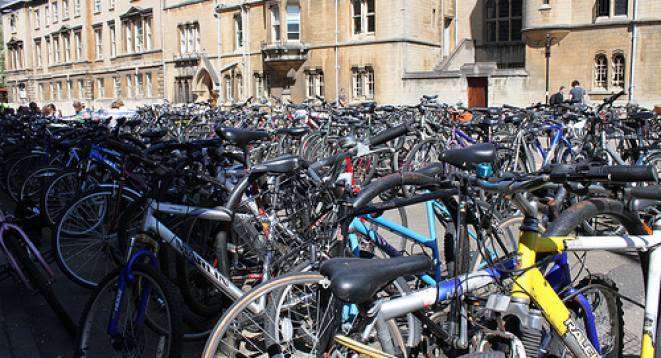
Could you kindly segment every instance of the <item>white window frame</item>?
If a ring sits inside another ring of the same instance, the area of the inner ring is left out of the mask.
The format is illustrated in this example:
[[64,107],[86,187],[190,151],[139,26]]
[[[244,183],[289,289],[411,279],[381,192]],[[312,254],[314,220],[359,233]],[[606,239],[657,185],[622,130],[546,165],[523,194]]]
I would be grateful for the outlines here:
[[242,14],[240,11],[239,14],[235,15],[234,18],[234,30],[235,40],[234,38],[235,49],[239,49],[243,48],[244,44],[243,27],[243,23]]
[[82,57],[82,33],[79,31],[75,31],[74,34],[74,38],[76,49],[75,56],[76,61],[80,61]]
[[55,99],[55,88],[53,83],[51,81],[49,84],[50,99],[49,97],[50,101],[51,100]]
[[67,34],[63,34],[64,40],[64,49],[65,63],[67,63],[71,62],[71,34],[69,33],[65,33]]
[[271,16],[271,40],[274,42],[279,42],[281,39],[281,22],[280,9],[278,5],[273,5],[270,10]]
[[[292,42],[300,42],[301,38],[301,18],[300,16],[301,12],[301,8],[299,4],[290,3],[286,5],[287,22],[286,40]],[[289,24],[295,24],[299,27],[297,31],[290,31]],[[296,13],[290,12],[290,9],[294,9],[294,8],[298,9]],[[294,33],[296,38],[293,37]]]
[[35,61],[37,66],[41,67],[43,65],[42,56],[42,49],[41,40],[35,40],[35,45],[34,43],[35,49],[35,55],[36,59]]
[[58,2],[56,1],[51,3],[51,7],[52,23],[54,24],[58,22],[59,20],[59,9]]
[[135,52],[139,53],[143,51],[144,39],[144,29],[142,21],[142,19],[138,19],[138,20],[134,22],[134,40]]
[[62,0],[62,19],[65,20],[69,19],[69,0]]
[[51,65],[53,62],[53,53],[52,40],[48,37],[46,37],[47,52],[48,58],[47,57],[48,63],[48,65]]
[[73,0],[74,2],[74,17],[79,17],[81,14],[81,0]]
[[98,60],[102,60],[104,56],[103,51],[103,42],[102,27],[94,28],[95,53],[95,59]]
[[[352,35],[365,34],[374,34],[376,29],[376,0],[352,0],[350,4],[351,8],[352,26]],[[369,23],[370,18],[373,18],[373,23],[374,29],[369,30]],[[369,12],[369,4],[371,1],[373,8],[373,12]],[[361,26],[359,29],[357,25]]]
[[37,94],[38,99],[42,101],[45,100],[44,95],[44,87],[42,83],[39,83],[37,89],[38,93]]
[[57,98],[61,100],[62,99],[64,99],[63,95],[62,86],[62,81],[58,81],[56,84]]
[[50,7],[49,5],[45,5],[44,10],[45,8],[44,13],[45,25],[47,28],[50,24],[50,18],[51,16],[50,11]]
[[105,90],[105,79],[103,78],[98,78],[97,81],[97,88],[98,98],[104,98],[106,97]]
[[79,80],[77,81],[78,87],[78,93],[79,99],[84,99],[84,82],[83,80]]
[[93,7],[94,5],[94,13],[100,13],[102,9],[102,4],[101,0],[93,0],[94,2]]
[[117,47],[116,28],[114,23],[109,25],[110,39],[110,49],[111,53],[110,54],[111,58],[113,58],[117,56]]
[[110,10],[114,10],[116,1],[114,0],[109,0],[108,9]]
[[144,29],[146,37],[146,49],[147,51],[152,50],[153,46],[153,41],[152,26],[152,19],[153,18],[149,17],[144,19]]
[[604,54],[597,54],[594,59],[594,85],[596,89],[606,90],[608,87],[609,78],[608,80],[608,57]]
[[53,46],[54,58],[54,62],[55,64],[59,64],[60,62],[60,45],[59,36],[56,36],[52,37]]
[[153,83],[152,82],[152,74],[150,73],[146,73],[145,76],[145,95],[147,98],[151,98],[153,94],[152,87]]
[[140,73],[135,75],[135,93],[136,97],[141,97],[143,94],[143,75]]
[[67,99],[69,99],[73,98],[73,83],[71,80],[67,80],[66,82],[67,92]]
[[126,49],[126,53],[132,53],[134,49],[133,36],[132,22],[130,21],[125,21],[124,23],[125,43]]
[[133,79],[131,74],[127,74],[126,76],[127,90],[127,98],[129,98],[133,96],[134,95],[133,90]]
[[[611,61],[612,65],[612,85],[614,88],[623,89],[625,85],[626,77],[626,58],[623,53],[618,52],[614,54]],[[621,63],[615,60],[621,58]]]
[[33,13],[34,21],[34,27],[35,29],[39,29],[41,24],[40,11],[40,9],[35,9]]

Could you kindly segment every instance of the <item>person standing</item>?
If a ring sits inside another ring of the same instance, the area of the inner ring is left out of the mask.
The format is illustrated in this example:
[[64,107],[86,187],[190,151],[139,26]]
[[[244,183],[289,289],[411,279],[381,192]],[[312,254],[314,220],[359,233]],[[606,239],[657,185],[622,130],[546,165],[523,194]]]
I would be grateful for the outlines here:
[[571,88],[570,93],[571,98],[570,100],[572,104],[584,104],[584,98],[586,94],[586,92],[580,85],[579,81],[575,80],[571,83],[572,89]]

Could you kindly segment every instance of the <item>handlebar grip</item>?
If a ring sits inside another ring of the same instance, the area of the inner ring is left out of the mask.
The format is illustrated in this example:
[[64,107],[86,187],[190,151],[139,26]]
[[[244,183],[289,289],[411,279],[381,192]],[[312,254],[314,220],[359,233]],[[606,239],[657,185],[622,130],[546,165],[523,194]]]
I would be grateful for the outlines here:
[[630,193],[632,197],[639,199],[661,200],[661,185],[652,185],[654,186],[636,187],[630,189]]
[[368,145],[373,146],[383,144],[391,140],[404,135],[409,132],[409,127],[407,124],[403,124],[396,127],[391,128],[387,129],[372,137],[368,139]]
[[655,167],[651,166],[637,166],[618,165],[614,166],[606,167],[601,168],[608,179],[615,182],[656,182],[658,179]]

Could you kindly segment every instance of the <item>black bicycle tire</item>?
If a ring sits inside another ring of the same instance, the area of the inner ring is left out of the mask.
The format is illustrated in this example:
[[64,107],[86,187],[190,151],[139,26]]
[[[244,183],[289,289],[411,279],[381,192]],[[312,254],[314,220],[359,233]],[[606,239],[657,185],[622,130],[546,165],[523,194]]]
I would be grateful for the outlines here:
[[[170,326],[172,331],[171,336],[170,352],[167,356],[171,358],[178,358],[182,355],[183,331],[181,327],[182,316],[176,294],[172,286],[164,276],[150,265],[136,263],[133,267],[133,272],[141,272],[142,275],[150,276],[151,280],[157,284],[164,295],[164,299],[170,313],[171,319]],[[81,320],[79,325],[80,329],[77,336],[74,348],[74,357],[79,358],[84,357],[83,352],[80,348],[82,341],[87,317],[92,309],[97,300],[97,296],[105,291],[107,285],[111,284],[121,275],[124,268],[119,268],[106,276],[99,284],[86,303],[81,315]]]

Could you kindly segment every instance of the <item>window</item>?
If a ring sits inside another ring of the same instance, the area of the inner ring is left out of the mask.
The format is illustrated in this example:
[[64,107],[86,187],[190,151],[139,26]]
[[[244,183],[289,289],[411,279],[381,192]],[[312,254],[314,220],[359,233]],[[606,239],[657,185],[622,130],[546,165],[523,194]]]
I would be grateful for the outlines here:
[[153,48],[152,31],[151,22],[151,18],[145,18],[144,20],[146,39],[146,50],[150,50]]
[[57,93],[57,98],[60,99],[64,99],[63,95],[62,86],[62,82],[60,81],[58,81],[56,85]]
[[62,3],[62,16],[63,20],[65,20],[69,18],[69,0],[63,0]]
[[142,96],[143,92],[143,75],[141,74],[137,74],[135,77],[135,92],[136,96]]
[[48,61],[48,65],[51,65],[53,62],[53,55],[52,42],[50,38],[48,38],[46,39],[47,51]]
[[55,99],[55,90],[53,82],[49,83],[49,87],[50,99]]
[[114,24],[110,24],[112,25],[109,25],[110,39],[110,49],[111,51],[110,56],[114,58],[117,54],[117,49],[116,32]]
[[41,41],[39,40],[35,40],[34,44],[35,50],[35,62],[37,66],[41,67],[42,65],[42,54]]
[[39,30],[41,22],[40,13],[39,9],[35,9],[33,13],[34,21],[34,28]]
[[191,87],[192,77],[177,77],[175,80],[176,89],[175,98],[176,103],[187,103],[192,101],[193,99],[191,91]]
[[82,46],[81,33],[82,32],[78,31],[74,33],[75,44],[76,48],[76,60],[81,60],[82,56]]
[[486,41],[491,43],[502,42],[521,41],[522,19],[522,0],[486,0]]
[[324,83],[324,76],[323,71],[316,70],[306,71],[306,80],[307,88],[306,95],[309,99],[318,96],[323,98],[325,94]]
[[49,5],[46,5],[44,9],[44,12],[45,26],[48,27],[50,23],[50,9]]
[[81,12],[81,0],[73,0],[74,2],[74,16],[80,16]]
[[103,53],[102,32],[102,28],[98,28],[94,30],[95,40],[95,47],[96,59],[98,60],[103,59]]
[[140,20],[135,23],[135,29],[134,33],[135,37],[135,52],[142,52],[143,48],[143,37],[144,35],[142,21]]
[[296,41],[300,40],[300,6],[296,4],[288,4],[287,7],[287,40],[296,40]]
[[280,40],[281,31],[280,22],[280,11],[278,7],[276,6],[272,6],[271,9],[271,40],[274,42],[279,42]]
[[255,92],[254,94],[256,98],[268,98],[270,90],[270,75],[267,73],[255,73]]
[[602,54],[600,54],[595,57],[595,72],[594,76],[595,80],[595,88],[605,89],[607,88],[608,68],[608,62],[606,56]]
[[152,96],[152,77],[151,73],[147,73],[145,76],[145,93],[146,97],[151,98]]
[[625,72],[625,59],[623,54],[618,53],[613,56],[613,82],[612,80],[613,87],[620,88],[620,89],[624,88]]
[[132,97],[133,95],[133,86],[132,77],[130,74],[126,76],[127,98],[128,97]]
[[54,63],[59,65],[60,61],[60,47],[59,36],[55,36],[57,37],[53,37],[52,42],[53,40]]
[[133,40],[132,23],[128,21],[124,23],[124,25],[126,53],[130,53],[133,52]]
[[94,12],[97,13],[101,12],[101,0],[94,0]]
[[243,46],[243,35],[242,18],[241,14],[239,14],[234,16],[234,21],[235,43],[235,49],[242,48]]
[[352,0],[352,4],[353,34],[367,33],[371,33],[375,32],[375,0]]
[[200,41],[199,34],[199,24],[195,23],[196,24],[191,24],[183,25],[179,27],[180,46],[180,54],[186,54],[191,53],[199,51],[199,46]]
[[64,41],[64,50],[65,62],[67,63],[71,62],[71,46],[70,33],[67,33],[63,35]]
[[244,97],[244,87],[243,80],[241,74],[237,74],[235,77],[235,80],[237,88],[237,99],[242,100]]
[[17,19],[16,15],[12,14],[9,18],[10,28],[12,33],[14,33],[18,30],[16,29],[17,23]]
[[97,85],[98,91],[97,91],[99,99],[100,98],[105,98],[105,82],[103,78],[99,78],[101,79],[97,79]]
[[37,95],[39,100],[45,100],[44,93],[44,88],[43,84],[39,84],[38,87],[38,91]]
[[375,89],[374,70],[370,67],[358,67],[353,69],[353,95],[354,99],[374,99]]
[[610,13],[610,0],[597,0],[596,9],[596,13],[597,17],[608,17]]
[[78,95],[79,99],[83,99],[84,97],[84,81],[82,80],[78,80]]
[[67,80],[69,81],[66,81],[67,94],[67,98],[70,99],[74,98],[73,97],[73,83],[71,80]]
[[614,13],[615,16],[624,15],[625,17],[628,13],[628,0],[615,0]]
[[53,2],[51,6],[52,20],[53,23],[57,23],[59,19],[58,3],[57,2]]
[[112,94],[114,98],[118,98],[120,95],[120,87],[119,78],[117,77],[113,77],[112,80]]
[[230,76],[226,76],[225,79],[225,98],[226,102],[231,102],[234,100],[233,91],[232,80]]
[[109,0],[109,9],[114,9],[115,7],[115,0]]

